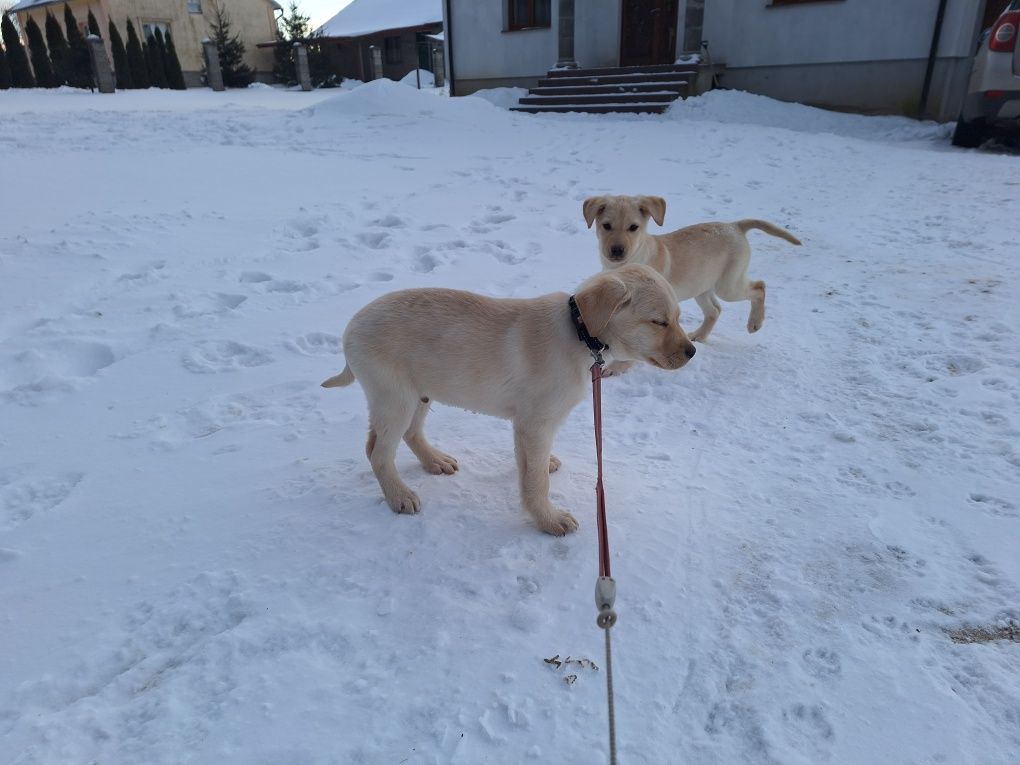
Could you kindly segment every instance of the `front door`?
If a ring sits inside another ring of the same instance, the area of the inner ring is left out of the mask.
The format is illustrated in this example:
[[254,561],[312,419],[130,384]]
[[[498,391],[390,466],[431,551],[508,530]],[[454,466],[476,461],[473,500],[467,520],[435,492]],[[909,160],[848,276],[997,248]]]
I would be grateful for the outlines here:
[[678,0],[622,0],[620,66],[641,66],[673,63],[675,56]]

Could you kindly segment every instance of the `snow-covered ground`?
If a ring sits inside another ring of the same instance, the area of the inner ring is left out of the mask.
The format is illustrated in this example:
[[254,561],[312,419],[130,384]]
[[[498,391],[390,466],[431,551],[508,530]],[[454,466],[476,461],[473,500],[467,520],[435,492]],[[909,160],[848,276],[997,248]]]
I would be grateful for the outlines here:
[[[581,220],[581,200],[594,193],[652,193],[668,199],[667,228],[704,220],[761,217],[787,227],[805,242],[801,249],[752,231],[752,275],[768,282],[768,320],[756,336],[745,333],[747,304],[727,305],[711,339],[679,373],[642,368],[605,383],[607,493],[620,618],[614,637],[620,763],[839,763],[1016,765],[1020,758],[1020,643],[1005,639],[1020,619],[1020,363],[1017,232],[1020,215],[1020,158],[949,148],[945,126],[832,114],[735,93],[714,93],[658,117],[528,116],[382,81],[344,92],[131,93],[108,96],[0,92],[4,192],[0,212],[0,763],[38,764],[598,763],[606,760],[604,676],[585,664],[554,668],[546,657],[603,659],[592,594],[596,570],[590,409],[580,405],[557,437],[553,500],[582,519],[580,532],[559,540],[534,531],[519,508],[508,424],[440,406],[428,420],[432,441],[461,460],[456,477],[427,476],[405,450],[397,466],[425,503],[420,516],[396,516],[385,507],[362,450],[367,418],[361,389],[321,390],[317,383],[343,368],[339,334],[355,309],[397,287],[441,285],[515,297],[571,289],[598,268],[594,237]],[[700,318],[692,301],[682,306],[687,327]]]

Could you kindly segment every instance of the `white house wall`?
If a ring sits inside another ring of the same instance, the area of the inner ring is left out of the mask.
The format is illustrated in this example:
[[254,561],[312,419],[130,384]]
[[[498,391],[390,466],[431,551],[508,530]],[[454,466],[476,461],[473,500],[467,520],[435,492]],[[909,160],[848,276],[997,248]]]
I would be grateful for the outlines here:
[[[506,0],[450,0],[451,24],[446,24],[454,41],[453,62],[458,94],[463,95],[478,89],[510,85],[531,86],[556,64],[558,56],[558,0],[551,0],[552,22],[550,28],[516,31],[505,31]],[[620,0],[575,0],[575,56],[582,67],[615,66],[619,59]]]
[[[727,68],[722,84],[776,97],[826,105],[882,111],[910,111],[919,99],[939,0],[845,0],[772,7],[763,0],[713,0],[705,3],[704,38],[708,40],[713,60],[724,62]],[[953,117],[969,68],[983,3],[979,0],[948,0],[930,101],[935,113],[946,120]]]

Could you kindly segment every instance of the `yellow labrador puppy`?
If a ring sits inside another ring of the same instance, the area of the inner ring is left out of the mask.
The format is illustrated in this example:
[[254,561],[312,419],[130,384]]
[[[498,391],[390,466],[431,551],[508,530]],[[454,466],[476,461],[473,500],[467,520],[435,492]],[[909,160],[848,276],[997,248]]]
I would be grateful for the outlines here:
[[668,282],[652,269],[637,264],[594,276],[581,285],[573,297],[578,310],[575,318],[565,292],[528,299],[497,299],[451,289],[411,289],[383,295],[353,316],[342,337],[347,366],[342,373],[323,382],[323,387],[349,386],[356,378],[364,388],[369,410],[368,458],[390,508],[399,513],[418,513],[421,500],[399,477],[393,461],[401,437],[428,472],[451,475],[458,468],[457,460],[431,446],[422,430],[431,400],[512,420],[522,505],[542,531],[555,535],[570,533],[579,526],[572,514],[555,508],[548,499],[549,473],[560,466],[551,453],[552,439],[569,412],[585,397],[590,381],[591,352],[581,338],[585,331],[607,345],[614,359],[645,362],[669,371],[683,366],[696,352],[680,325],[677,303]]
[[703,322],[689,337],[694,341],[706,341],[722,311],[718,298],[728,302],[751,301],[751,310],[747,325],[748,333],[759,331],[764,321],[766,284],[762,281],[750,281],[747,276],[750,254],[746,233],[749,229],[758,229],[797,245],[802,243],[789,232],[766,221],[750,219],[731,222],[714,222],[692,225],[664,235],[652,235],[645,230],[650,217],[661,227],[666,211],[666,200],[656,196],[598,196],[585,199],[582,212],[589,229],[595,223],[603,269],[610,270],[632,262],[651,266],[668,279],[680,301],[694,297],[705,316]]

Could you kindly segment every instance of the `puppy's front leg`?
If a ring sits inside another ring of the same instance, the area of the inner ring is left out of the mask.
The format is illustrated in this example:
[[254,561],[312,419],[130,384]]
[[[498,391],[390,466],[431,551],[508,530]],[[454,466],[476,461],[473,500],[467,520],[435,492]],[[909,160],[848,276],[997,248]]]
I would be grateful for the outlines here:
[[634,365],[634,362],[630,361],[613,361],[607,365],[601,376],[604,377],[609,377],[622,375]]
[[514,420],[515,454],[518,466],[521,500],[524,508],[534,519],[537,526],[544,532],[558,536],[573,532],[578,528],[578,521],[569,513],[556,508],[548,501],[551,446],[555,431],[544,420],[536,419]]

